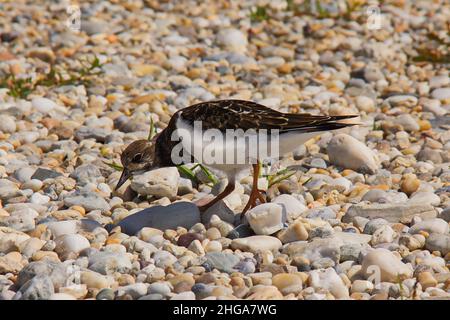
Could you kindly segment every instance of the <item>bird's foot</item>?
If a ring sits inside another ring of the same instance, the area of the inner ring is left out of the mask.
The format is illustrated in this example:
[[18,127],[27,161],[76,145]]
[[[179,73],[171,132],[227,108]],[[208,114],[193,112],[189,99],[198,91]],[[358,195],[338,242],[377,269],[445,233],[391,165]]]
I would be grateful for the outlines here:
[[199,212],[204,212],[208,209],[213,205],[212,200],[214,200],[210,197],[205,197],[198,200],[194,201],[194,203],[198,208],[201,211]]
[[242,221],[245,214],[248,210],[257,206],[257,200],[261,201],[260,202],[260,203],[264,203],[267,201],[261,192],[262,191],[255,188],[256,189],[252,189],[249,200],[248,201],[241,214],[241,221]]

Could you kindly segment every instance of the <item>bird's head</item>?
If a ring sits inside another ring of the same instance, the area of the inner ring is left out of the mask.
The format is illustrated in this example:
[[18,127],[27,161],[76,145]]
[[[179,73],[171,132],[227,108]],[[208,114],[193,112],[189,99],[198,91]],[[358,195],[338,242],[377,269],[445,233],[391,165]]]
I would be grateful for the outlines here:
[[122,186],[132,175],[142,173],[153,169],[157,167],[155,163],[155,145],[154,141],[142,140],[137,140],[128,145],[121,155],[121,161],[123,168],[122,174],[116,186],[116,190]]

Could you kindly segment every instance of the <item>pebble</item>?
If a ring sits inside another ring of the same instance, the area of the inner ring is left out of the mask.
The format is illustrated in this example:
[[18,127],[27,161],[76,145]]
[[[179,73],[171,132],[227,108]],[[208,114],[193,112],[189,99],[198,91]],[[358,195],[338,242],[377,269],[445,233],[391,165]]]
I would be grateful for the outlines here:
[[56,246],[55,251],[61,256],[65,256],[70,253],[78,253],[83,250],[90,247],[89,241],[84,237],[78,234],[67,234],[59,236],[55,240]]
[[437,251],[441,252],[441,254],[445,256],[446,255],[450,252],[450,235],[446,234],[433,233],[429,235],[430,236],[426,239],[425,248],[431,252]]
[[246,36],[239,30],[235,29],[224,29],[219,32],[217,36],[217,42],[222,46],[228,50],[233,52],[240,53],[245,53],[247,50],[248,41]]
[[308,280],[310,286],[317,290],[322,289],[328,290],[336,299],[349,299],[349,291],[345,284],[333,268],[326,268],[328,269],[315,270],[311,271]]
[[232,273],[234,270],[234,266],[238,263],[240,259],[236,256],[234,254],[221,252],[209,252],[205,254],[206,262],[212,269],[217,269],[220,271],[228,273]]
[[446,100],[450,99],[450,88],[436,88],[438,89],[434,89],[431,93],[432,98],[440,100]]
[[257,206],[246,213],[245,216],[250,226],[257,235],[270,235],[282,229],[283,227],[283,222],[286,218],[286,214],[283,210],[283,208],[281,205],[274,203],[266,203]]
[[137,192],[142,195],[151,195],[159,197],[164,197],[173,198],[177,195],[178,191],[178,184],[179,174],[177,169],[172,167],[173,168],[164,168],[158,169],[151,171],[145,173],[134,177],[131,183],[131,188]]
[[295,274],[284,273],[280,273],[275,275],[272,279],[272,283],[283,295],[294,294],[299,294],[303,288],[302,279],[301,277]]
[[287,194],[281,194],[273,199],[271,203],[275,203],[283,205],[285,210],[286,210],[286,215],[288,220],[292,221],[296,219],[303,213],[307,210],[307,207],[299,200],[291,195]]
[[55,293],[55,289],[53,285],[52,281],[49,276],[43,275],[37,275],[20,287],[19,292],[21,293],[20,300],[47,300]]
[[343,222],[350,222],[353,217],[357,216],[372,219],[381,217],[389,222],[395,223],[404,220],[411,220],[413,216],[417,215],[423,218],[432,218],[436,217],[436,213],[434,209],[431,205],[417,203],[387,204],[372,203],[374,204],[361,204],[353,205],[347,210],[346,215],[342,218]]
[[412,277],[412,268],[404,263],[397,257],[389,251],[383,248],[379,248],[371,251],[366,254],[362,261],[362,265],[361,272],[365,277],[369,277],[374,274],[377,276],[379,275],[381,281],[391,282],[395,283],[399,278],[406,279]]
[[396,235],[396,232],[388,225],[383,225],[375,231],[372,235],[371,244],[374,246],[384,243],[389,243],[393,242]]
[[236,239],[232,240],[231,245],[232,249],[239,249],[245,251],[249,251],[253,253],[265,251],[275,251],[279,249],[282,245],[281,241],[274,237],[263,235],[255,235],[257,236],[252,236],[245,238]]
[[341,167],[358,171],[372,174],[376,173],[378,169],[378,165],[376,156],[371,149],[370,149],[364,144],[349,135],[343,134],[336,134],[331,140],[327,148],[327,152],[331,163]]
[[425,231],[429,233],[449,234],[449,226],[447,222],[445,220],[436,218],[437,219],[430,219],[422,221],[419,222],[415,224],[409,229],[409,233],[414,234],[422,232],[420,231]]
[[93,271],[97,272],[104,275],[109,275],[115,273],[113,272],[127,273],[132,270],[132,265],[130,260],[126,254],[121,253],[99,252],[89,256],[89,264],[88,268]]
[[119,222],[118,225],[124,233],[131,235],[135,235],[142,229],[145,227],[149,227],[160,230],[175,229],[180,226],[188,229],[200,222],[200,213],[197,206],[188,202],[179,202],[166,206],[157,206],[145,209],[128,216]]

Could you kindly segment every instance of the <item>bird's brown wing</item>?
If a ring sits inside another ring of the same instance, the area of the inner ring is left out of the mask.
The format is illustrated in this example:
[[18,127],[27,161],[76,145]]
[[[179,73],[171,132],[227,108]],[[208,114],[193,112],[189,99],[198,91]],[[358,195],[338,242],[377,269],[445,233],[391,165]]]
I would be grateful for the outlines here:
[[193,125],[194,121],[202,121],[202,129],[217,129],[224,131],[227,129],[242,129],[244,130],[253,129],[257,130],[262,129],[277,129],[281,133],[291,131],[300,131],[305,132],[324,131],[337,129],[352,125],[347,123],[337,122],[340,120],[357,117],[355,115],[333,116],[313,115],[304,113],[300,114],[294,114],[282,113],[259,104],[253,102],[241,100],[219,100],[196,104],[180,110],[178,116]]

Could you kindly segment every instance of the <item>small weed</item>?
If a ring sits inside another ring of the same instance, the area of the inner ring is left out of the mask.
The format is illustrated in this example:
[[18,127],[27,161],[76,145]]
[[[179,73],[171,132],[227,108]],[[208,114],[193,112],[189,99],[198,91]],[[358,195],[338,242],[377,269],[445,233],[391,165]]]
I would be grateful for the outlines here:
[[212,186],[218,183],[219,181],[211,171],[201,164],[197,164],[192,167],[191,169],[184,165],[181,165],[177,166],[177,167],[180,173],[192,181],[196,183],[201,183],[197,177],[194,172],[194,170],[198,167],[204,172],[209,182],[208,185]]
[[24,99],[33,91],[34,87],[31,78],[16,78],[14,74],[10,73],[5,78],[1,80],[0,84],[0,88],[5,88],[9,89],[8,94],[15,98],[20,98]]
[[290,170],[287,168],[285,169],[283,169],[273,174],[263,175],[268,181],[268,188],[285,180],[289,178],[297,172],[295,171]]
[[344,19],[349,20],[353,19],[352,18],[352,13],[361,9],[362,3],[363,5],[362,1],[354,0],[346,0],[345,2],[346,10],[343,15]]
[[105,161],[103,161],[104,163],[113,169],[117,171],[123,171],[124,168],[119,164],[118,164],[114,161],[110,163]]
[[[5,78],[0,80],[0,87],[7,88],[9,89],[8,94],[13,97],[25,99],[30,94],[39,86],[53,87],[67,85],[77,85],[81,84],[88,85],[92,82],[92,77],[101,74],[101,69],[102,65],[96,55],[92,60],[80,61],[81,68],[73,70],[69,70],[63,71],[61,67],[52,65],[49,72],[39,79],[35,81],[30,78],[16,78],[14,74],[7,74]],[[63,74],[67,74],[66,78]]]
[[257,6],[255,10],[250,12],[250,18],[252,22],[261,22],[269,19],[269,16],[267,12],[267,8],[263,6]]
[[150,120],[150,126],[148,138],[148,141],[151,141],[153,137],[157,134],[156,127],[154,126],[154,122],[152,117]]

